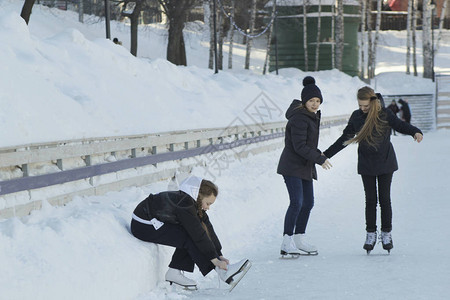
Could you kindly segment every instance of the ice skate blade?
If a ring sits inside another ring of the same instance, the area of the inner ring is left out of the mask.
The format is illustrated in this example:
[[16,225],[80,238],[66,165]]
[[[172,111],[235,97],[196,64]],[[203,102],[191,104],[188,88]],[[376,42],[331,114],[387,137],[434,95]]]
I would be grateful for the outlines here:
[[174,284],[184,288],[186,290],[190,290],[192,291],[197,290],[197,285],[183,285],[173,281],[172,281],[167,280],[165,281],[170,283],[170,285]]
[[293,259],[297,258],[302,255],[299,253],[289,253],[281,250],[280,252],[281,256],[280,258],[283,259]]
[[301,250],[300,249],[301,253],[300,255],[303,256],[316,256],[318,255],[318,251],[311,251],[309,252]]
[[[234,275],[233,278],[232,282],[230,283],[230,287],[229,292],[231,292],[241,280],[249,270],[250,269],[252,265],[250,261],[248,259],[247,262],[240,268],[239,272]],[[236,275],[236,279],[235,277]]]

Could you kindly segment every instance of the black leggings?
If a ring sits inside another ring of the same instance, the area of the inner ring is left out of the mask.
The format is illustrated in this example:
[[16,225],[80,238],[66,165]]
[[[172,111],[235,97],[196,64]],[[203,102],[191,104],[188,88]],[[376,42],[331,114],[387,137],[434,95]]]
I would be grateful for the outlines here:
[[157,230],[156,231],[152,225],[143,224],[133,219],[131,222],[131,231],[134,236],[141,240],[148,242],[175,247],[176,248],[171,261],[168,267],[189,272],[193,272],[194,268],[194,264],[196,264],[203,275],[206,276],[210,271],[214,269],[214,265],[197,247],[184,228],[180,225],[171,224],[166,222],[162,227]]
[[[376,223],[377,217],[377,203],[379,200],[381,211],[381,230],[385,232],[390,232],[392,229],[392,209],[391,205],[390,192],[393,173],[392,173],[375,176],[361,175],[364,187],[366,199],[365,215],[366,219],[366,232],[374,232],[378,229]],[[377,195],[377,180],[378,182],[378,198]]]

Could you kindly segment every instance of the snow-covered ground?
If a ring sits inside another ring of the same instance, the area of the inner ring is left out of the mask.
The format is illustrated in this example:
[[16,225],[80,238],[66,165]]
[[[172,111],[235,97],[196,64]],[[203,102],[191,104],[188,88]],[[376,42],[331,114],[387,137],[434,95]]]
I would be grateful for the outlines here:
[[[0,221],[0,299],[186,299],[446,299],[449,292],[450,260],[446,254],[450,243],[446,229],[450,224],[448,150],[450,146],[450,131],[427,132],[421,144],[415,144],[409,136],[392,137],[401,169],[394,174],[392,193],[394,216],[394,249],[388,257],[378,244],[369,257],[362,248],[364,237],[364,197],[361,179],[356,173],[356,146],[351,146],[332,159],[333,169],[327,171],[319,170],[319,181],[315,183],[316,202],[308,230],[309,237],[319,248],[320,256],[286,260],[279,259],[283,217],[289,200],[282,178],[275,171],[281,149],[231,163],[216,179],[221,194],[210,212],[210,217],[224,246],[224,254],[234,261],[246,256],[253,261],[253,268],[231,294],[219,288],[216,275],[212,273],[204,278],[197,271],[191,276],[199,282],[199,291],[192,292],[171,288],[162,280],[173,249],[140,242],[129,234],[130,215],[136,204],[148,194],[166,190],[170,182],[162,181],[140,188],[133,187],[102,196],[77,198],[65,207],[53,207],[48,205],[26,217]],[[160,25],[149,26],[140,30],[138,59],[128,53],[128,26],[113,22],[112,33],[125,43],[122,48],[104,39],[104,24],[87,17],[85,24],[79,24],[77,14],[35,5],[28,27],[19,16],[23,0],[2,0],[0,4],[0,88],[0,147],[55,140],[146,133],[194,128],[227,126],[238,116],[245,122],[254,122],[244,111],[263,91],[282,112],[271,117],[273,121],[281,120],[289,103],[300,95],[302,77],[313,74],[324,95],[323,116],[347,114],[356,109],[355,92],[365,83],[335,70],[307,73],[292,69],[281,70],[280,75],[260,76],[265,52],[257,48],[252,53],[252,70],[243,70],[244,46],[236,46],[233,70],[214,74],[207,68],[208,36],[199,24],[191,24],[186,33],[188,67],[177,67],[165,61],[166,30]],[[434,84],[429,80],[401,74],[404,59],[404,32],[383,32],[376,70],[383,71],[372,84],[378,92],[387,94],[434,93]],[[450,33],[445,31],[436,61],[436,72],[450,71]],[[320,144],[323,150],[340,135],[339,128],[322,132]],[[195,169],[194,173],[202,177],[204,169]]]

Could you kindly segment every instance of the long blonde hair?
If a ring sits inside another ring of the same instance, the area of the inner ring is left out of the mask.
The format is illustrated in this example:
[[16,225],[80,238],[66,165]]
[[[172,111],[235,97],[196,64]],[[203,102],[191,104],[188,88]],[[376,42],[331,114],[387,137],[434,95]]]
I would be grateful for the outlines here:
[[359,89],[357,95],[358,100],[369,100],[369,109],[367,117],[363,126],[359,132],[357,133],[355,137],[345,142],[344,145],[348,145],[352,143],[359,143],[363,141],[376,149],[380,142],[386,129],[387,125],[387,121],[381,119],[380,115],[381,109],[381,104],[373,89],[367,86]]

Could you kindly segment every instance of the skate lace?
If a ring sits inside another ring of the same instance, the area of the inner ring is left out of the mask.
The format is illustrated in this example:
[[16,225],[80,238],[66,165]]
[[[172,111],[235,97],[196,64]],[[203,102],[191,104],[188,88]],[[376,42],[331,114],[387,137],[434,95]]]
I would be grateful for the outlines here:
[[365,244],[374,244],[376,241],[376,236],[377,236],[376,232],[369,232],[371,233],[367,233],[366,240]]
[[388,244],[392,242],[392,237],[390,233],[391,232],[382,232],[379,239],[382,244]]

